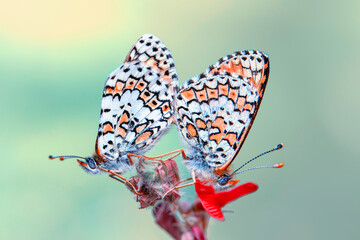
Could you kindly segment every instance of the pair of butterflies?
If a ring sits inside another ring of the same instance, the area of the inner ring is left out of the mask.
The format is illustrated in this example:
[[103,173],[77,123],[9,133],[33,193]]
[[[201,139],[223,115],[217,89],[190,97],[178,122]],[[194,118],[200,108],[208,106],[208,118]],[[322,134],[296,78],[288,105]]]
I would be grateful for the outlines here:
[[[212,179],[222,187],[233,182],[229,167],[241,148],[255,118],[264,93],[269,74],[269,60],[267,55],[259,51],[253,50],[248,50],[237,52],[222,58],[199,75],[192,78],[181,87],[179,87],[174,61],[169,50],[155,35],[145,34],[133,45],[123,64],[109,75],[105,85],[102,98],[99,128],[95,146],[95,152],[92,157],[64,156],[57,156],[62,160],[68,158],[79,158],[78,162],[85,171],[91,174],[95,174],[104,171],[117,176],[123,180],[128,181],[120,175],[130,170],[133,164],[132,156],[141,156],[154,145],[174,122],[177,126],[182,137],[190,146],[193,150],[187,154],[181,149],[185,164],[196,178],[208,180]],[[281,148],[279,144],[274,150]]]

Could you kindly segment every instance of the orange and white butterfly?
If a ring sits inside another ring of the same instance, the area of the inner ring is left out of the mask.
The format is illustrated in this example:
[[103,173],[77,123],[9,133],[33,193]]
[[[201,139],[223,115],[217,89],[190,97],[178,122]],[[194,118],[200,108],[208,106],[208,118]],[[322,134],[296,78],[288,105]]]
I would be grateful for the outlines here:
[[[189,170],[194,173],[195,177],[204,180],[214,180],[220,187],[237,184],[238,180],[232,179],[236,172],[230,173],[230,166],[244,143],[258,111],[265,90],[269,75],[269,58],[265,53],[255,50],[246,50],[223,57],[201,74],[192,78],[182,86],[178,93],[174,103],[175,109],[176,122],[182,137],[191,148],[191,152],[186,154],[184,161]],[[268,152],[279,149],[283,146],[279,145]],[[282,167],[282,163],[270,167]]]
[[95,153],[90,157],[66,156],[50,156],[51,159],[56,158],[64,159],[71,158],[83,159],[85,161],[77,160],[84,170],[91,174],[96,174],[102,171],[109,172],[113,174],[121,174],[131,169],[132,163],[131,155],[142,155],[153,146],[166,131],[173,120],[171,104],[178,89],[178,83],[176,71],[173,59],[170,52],[167,48],[156,36],[149,34],[145,34],[133,45],[123,64],[112,72],[107,78],[103,92],[98,133],[95,145]]

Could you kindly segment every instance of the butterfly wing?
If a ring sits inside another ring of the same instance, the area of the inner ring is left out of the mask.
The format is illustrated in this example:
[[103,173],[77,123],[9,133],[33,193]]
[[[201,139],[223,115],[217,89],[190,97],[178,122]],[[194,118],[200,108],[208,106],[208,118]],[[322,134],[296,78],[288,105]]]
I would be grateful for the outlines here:
[[[176,115],[179,128],[182,135],[186,142],[197,151],[202,153],[208,166],[212,168],[226,169],[239,151],[249,131],[257,113],[267,82],[269,71],[269,64],[268,57],[263,53],[256,51],[245,51],[238,52],[220,59],[217,63],[211,66],[203,73],[198,76],[191,79],[182,87],[177,96],[176,103]],[[198,162],[193,164],[200,165]]]
[[245,51],[235,52],[231,55],[228,55],[219,59],[216,63],[210,66],[201,74],[190,79],[186,84],[191,84],[207,76],[214,76],[218,75],[227,76],[231,76],[235,78],[239,78],[243,79],[250,84],[261,98],[262,98],[266,85],[269,75],[270,68],[268,55],[260,51],[256,50],[243,50]]
[[101,156],[104,156],[111,161],[116,159],[123,154],[130,153],[135,153],[140,154],[146,151],[164,134],[171,123],[171,106],[178,83],[174,62],[170,52],[167,48],[156,36],[149,34],[144,34],[132,47],[124,63],[110,74],[105,85],[101,107],[100,121],[96,146],[96,153]]

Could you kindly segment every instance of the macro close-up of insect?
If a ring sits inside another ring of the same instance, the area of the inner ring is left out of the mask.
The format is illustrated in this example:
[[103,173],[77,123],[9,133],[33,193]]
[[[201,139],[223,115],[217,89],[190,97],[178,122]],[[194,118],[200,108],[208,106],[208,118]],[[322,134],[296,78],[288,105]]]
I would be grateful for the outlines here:
[[[64,159],[76,158],[81,167],[92,176],[101,172],[109,173],[109,176],[131,187],[141,207],[168,205],[172,212],[181,211],[178,205],[179,193],[174,190],[195,184],[195,189],[204,212],[218,220],[225,221],[220,208],[231,201],[257,190],[257,185],[250,183],[238,186],[229,191],[221,191],[222,188],[230,188],[240,182],[232,176],[245,171],[262,168],[281,168],[283,163],[267,166],[255,167],[238,172],[241,168],[262,155],[282,148],[282,144],[248,161],[230,174],[230,166],[243,144],[256,116],[268,81],[270,65],[269,56],[257,50],[244,50],[222,58],[200,75],[192,78],[179,88],[174,61],[167,47],[153,34],[145,34],[138,39],[131,49],[123,64],[108,76],[103,92],[99,128],[95,146],[95,153],[92,157],[66,156],[49,156],[50,159]],[[187,154],[183,148],[154,157],[142,155],[153,146],[168,129],[172,123],[176,124],[183,139],[189,144],[193,151]],[[192,178],[180,180],[176,162],[169,162],[175,155],[166,160],[159,159],[175,153],[181,154],[184,162],[192,174]],[[165,230],[173,237],[187,231],[188,226],[192,225],[184,215],[184,226],[171,231],[160,225]],[[198,218],[199,230],[205,237],[207,228],[202,218]],[[136,169],[137,174],[132,176],[129,180],[122,175],[132,169]],[[192,183],[180,184],[193,179]],[[188,234],[194,234],[191,229]]]
[[139,239],[174,240],[300,239],[315,240],[360,239],[357,225],[360,213],[357,207],[360,197],[352,186],[359,182],[357,170],[360,166],[358,140],[360,110],[359,82],[356,78],[359,54],[360,22],[358,2],[298,1],[173,1],[158,0],[154,1],[69,1],[13,1],[5,0],[0,11],[0,64],[2,124],[3,170],[0,191],[0,239],[60,239]]

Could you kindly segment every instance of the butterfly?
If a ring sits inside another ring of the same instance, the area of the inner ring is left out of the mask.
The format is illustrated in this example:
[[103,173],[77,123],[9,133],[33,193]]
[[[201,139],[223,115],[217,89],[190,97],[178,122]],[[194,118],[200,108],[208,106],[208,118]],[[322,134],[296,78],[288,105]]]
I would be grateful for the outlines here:
[[[184,154],[184,162],[190,171],[194,173],[196,178],[203,180],[214,180],[220,186],[234,185],[239,181],[232,178],[239,169],[230,174],[230,167],[244,143],[258,111],[262,100],[268,79],[270,66],[268,54],[255,50],[246,50],[223,57],[199,75],[192,78],[182,86],[178,92],[174,103],[176,122],[182,138],[191,148],[192,152]],[[279,144],[267,153],[281,148],[283,144]],[[268,167],[281,167],[284,163]],[[250,163],[256,157],[245,164]]]
[[58,158],[62,160],[70,158],[77,158],[85,161],[78,160],[78,162],[85,171],[91,174],[96,174],[100,172],[108,172],[129,183],[126,179],[119,175],[130,170],[133,164],[132,156],[138,157],[150,149],[160,138],[167,130],[173,121],[171,104],[175,98],[175,93],[178,89],[178,81],[174,61],[169,50],[156,36],[149,34],[145,34],[138,39],[129,52],[123,64],[112,72],[107,78],[103,92],[98,132],[95,144],[95,153],[90,157],[68,156],[50,156],[51,159]]

